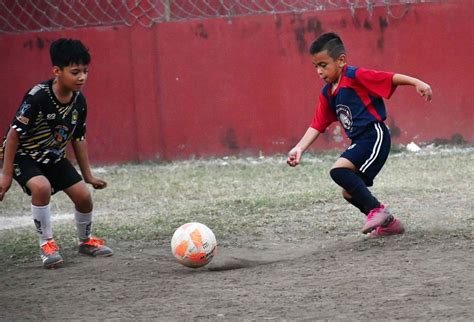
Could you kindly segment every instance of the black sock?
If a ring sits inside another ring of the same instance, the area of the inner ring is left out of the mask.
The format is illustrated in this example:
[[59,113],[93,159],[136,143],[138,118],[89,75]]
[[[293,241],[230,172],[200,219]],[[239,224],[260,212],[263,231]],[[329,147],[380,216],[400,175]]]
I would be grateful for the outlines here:
[[358,208],[360,211],[366,215],[368,215],[368,211],[366,211],[363,205],[359,203],[355,200],[352,198],[348,198],[344,197],[345,200],[350,203],[354,206]]
[[347,168],[335,168],[330,171],[331,178],[340,186],[345,190],[352,196],[352,200],[351,204],[360,206],[355,206],[360,209],[364,209],[363,213],[367,213],[371,210],[375,208],[380,207],[380,203],[371,193],[366,186],[363,180],[356,174],[351,170]]

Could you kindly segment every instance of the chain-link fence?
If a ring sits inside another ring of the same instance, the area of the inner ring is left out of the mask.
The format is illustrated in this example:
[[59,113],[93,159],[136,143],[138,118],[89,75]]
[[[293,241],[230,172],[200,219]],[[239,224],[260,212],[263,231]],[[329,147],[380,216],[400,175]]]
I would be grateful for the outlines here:
[[298,13],[336,9],[344,9],[351,10],[353,14],[357,8],[365,8],[371,13],[374,7],[381,6],[385,7],[389,16],[396,17],[404,16],[412,3],[437,2],[441,0],[42,0],[0,0],[0,33],[11,33],[68,29],[96,26],[125,25],[130,26],[137,23],[148,28],[156,23],[194,19],[221,18],[230,18],[238,16],[265,14],[276,14],[292,12]]

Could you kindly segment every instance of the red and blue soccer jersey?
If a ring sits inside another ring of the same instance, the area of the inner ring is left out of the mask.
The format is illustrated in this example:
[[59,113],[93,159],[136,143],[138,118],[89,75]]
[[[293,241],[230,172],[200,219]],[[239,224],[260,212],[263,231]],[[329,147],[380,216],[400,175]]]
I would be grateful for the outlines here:
[[355,138],[366,130],[369,125],[375,122],[383,122],[386,118],[386,110],[383,98],[390,98],[394,91],[396,86],[392,84],[392,80],[394,73],[384,72],[349,66],[345,66],[339,84],[335,91],[331,94],[331,84],[326,84],[322,90],[319,97],[319,105],[310,126],[322,133],[323,133],[330,124],[339,120],[347,135],[351,139]]

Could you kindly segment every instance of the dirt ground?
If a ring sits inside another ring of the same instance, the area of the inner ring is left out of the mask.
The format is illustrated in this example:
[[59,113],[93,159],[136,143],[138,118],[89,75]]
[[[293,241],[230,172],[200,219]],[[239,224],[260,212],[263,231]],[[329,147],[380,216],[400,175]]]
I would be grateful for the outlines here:
[[116,254],[109,258],[89,258],[76,255],[72,250],[64,255],[66,262],[65,267],[54,270],[44,270],[38,261],[13,267],[1,267],[0,320],[126,319],[191,320],[313,320],[317,319],[340,320],[381,320],[392,319],[415,320],[472,320],[474,316],[474,247],[471,234],[447,232],[409,231],[404,236],[370,239],[355,233],[320,233],[309,240],[286,242],[265,242],[265,238],[257,240],[248,240],[247,247],[220,247],[218,254],[208,266],[200,269],[189,269],[177,264],[171,256],[168,241],[143,244],[113,243]]
[[[38,255],[33,261],[9,260],[0,261],[0,320],[141,320],[180,321],[293,320],[410,320],[474,321],[474,220],[472,184],[472,153],[450,152],[437,156],[396,155],[378,185],[381,198],[390,201],[393,213],[405,222],[407,230],[404,235],[375,239],[368,238],[357,231],[364,218],[332,192],[325,200],[323,189],[312,195],[318,202],[298,208],[292,199],[279,204],[277,199],[270,199],[269,203],[276,203],[275,207],[249,208],[220,192],[223,187],[231,186],[225,179],[255,177],[251,183],[242,179],[236,187],[235,199],[257,204],[269,196],[285,197],[279,189],[265,190],[258,196],[244,198],[249,191],[255,194],[262,188],[251,190],[271,177],[271,185],[278,186],[289,178],[279,174],[272,163],[258,165],[242,173],[233,169],[221,179],[205,176],[193,185],[189,184],[190,172],[215,173],[205,168],[180,166],[185,183],[190,195],[199,195],[203,183],[212,182],[214,190],[211,196],[219,201],[214,208],[197,207],[199,212],[208,211],[207,220],[214,221],[218,247],[217,255],[210,264],[200,269],[189,269],[178,264],[171,255],[169,235],[159,239],[138,239],[150,241],[131,242],[134,238],[116,240],[108,238],[108,245],[114,249],[115,255],[109,258],[91,258],[79,256],[71,244],[61,249],[65,262],[64,267],[54,270],[43,269]],[[153,204],[154,199],[177,200],[173,207],[185,204],[188,208],[175,213],[184,217],[187,211],[194,211],[187,195],[181,199],[171,191],[158,197],[143,190],[135,198],[141,202],[133,204],[134,195],[122,202],[132,204],[128,208],[114,200],[124,209],[120,215],[137,213],[137,204],[143,204],[150,208],[159,208],[160,204]],[[172,182],[179,174],[165,167],[148,171],[140,167],[136,170],[149,176],[156,172],[165,178],[151,177],[152,182]],[[154,231],[153,223],[164,225],[173,219],[164,210],[157,215],[163,217],[161,222],[143,219],[152,227],[132,226]],[[232,222],[240,225],[225,235],[222,227],[232,227]],[[134,167],[123,175],[135,179]],[[10,210],[20,201],[14,199],[10,198]],[[255,176],[255,169],[269,177]],[[328,186],[324,182],[319,185],[325,190]],[[307,184],[316,187],[315,182],[310,180]],[[110,221],[116,224],[116,218],[111,216]],[[220,218],[225,221],[217,225]]]

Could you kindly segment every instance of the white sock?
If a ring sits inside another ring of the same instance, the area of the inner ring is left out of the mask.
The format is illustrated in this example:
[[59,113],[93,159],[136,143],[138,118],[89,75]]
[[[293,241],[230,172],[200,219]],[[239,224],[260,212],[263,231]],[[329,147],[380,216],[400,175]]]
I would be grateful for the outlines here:
[[45,244],[48,240],[53,238],[53,237],[50,208],[50,204],[43,206],[36,206],[31,204],[32,215],[36,228],[39,238],[40,245]]
[[83,241],[89,239],[91,236],[92,213],[92,211],[88,213],[82,213],[77,210],[75,210],[75,218],[78,236],[79,240]]

